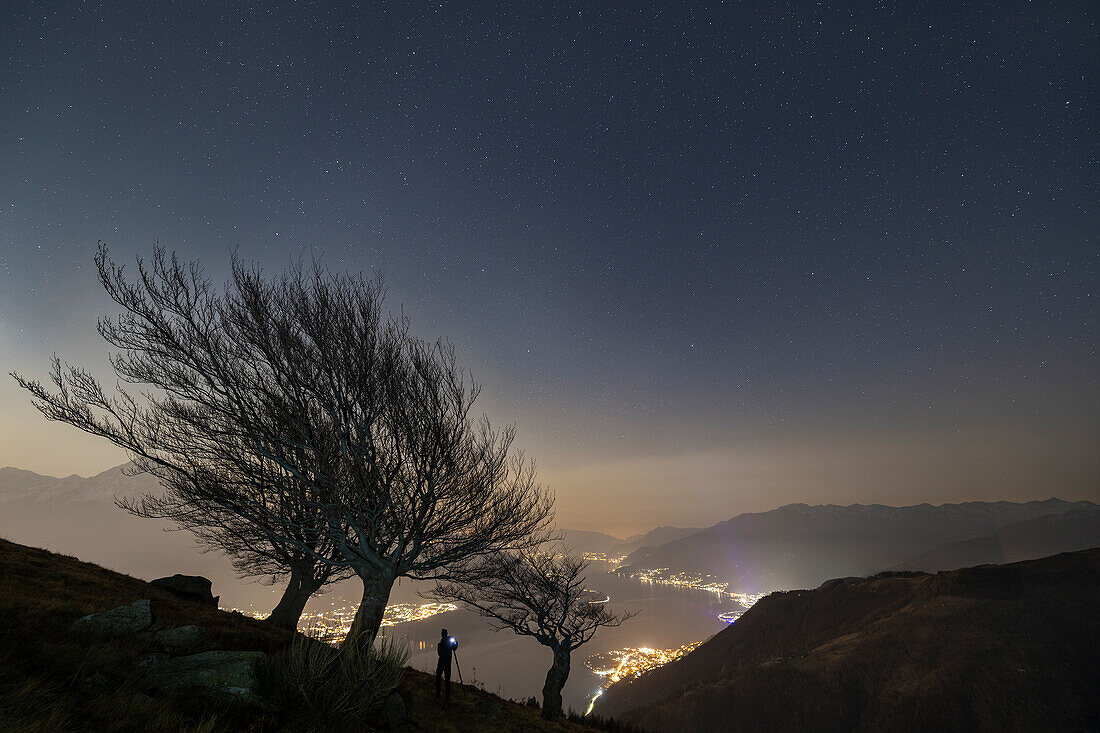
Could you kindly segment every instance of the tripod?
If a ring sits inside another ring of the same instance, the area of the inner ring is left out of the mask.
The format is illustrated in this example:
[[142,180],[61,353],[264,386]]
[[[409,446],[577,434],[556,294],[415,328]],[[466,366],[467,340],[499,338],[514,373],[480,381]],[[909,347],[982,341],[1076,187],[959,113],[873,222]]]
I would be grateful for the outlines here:
[[458,659],[457,654],[457,650],[454,650],[452,653],[454,659],[460,682],[460,685],[465,686],[462,678],[461,668]]

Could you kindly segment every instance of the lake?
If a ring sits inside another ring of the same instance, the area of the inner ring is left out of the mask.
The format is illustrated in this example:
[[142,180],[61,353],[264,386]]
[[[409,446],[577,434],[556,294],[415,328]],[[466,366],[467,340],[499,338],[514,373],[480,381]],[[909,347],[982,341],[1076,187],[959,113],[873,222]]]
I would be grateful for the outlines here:
[[[591,641],[573,652],[570,677],[563,692],[564,707],[584,711],[602,680],[586,668],[582,662],[589,655],[629,647],[673,648],[707,639],[724,628],[726,623],[717,618],[718,614],[739,607],[736,602],[705,591],[650,584],[614,575],[607,563],[593,563],[587,570],[587,588],[609,594],[611,607],[616,611],[627,610],[639,613],[620,627],[600,629]],[[466,684],[475,683],[502,697],[522,700],[534,695],[541,702],[541,689],[551,662],[551,651],[531,638],[519,636],[509,630],[494,631],[488,620],[463,609],[438,615],[426,620],[400,624],[384,628],[389,637],[407,642],[412,652],[409,665],[434,674],[436,659],[435,646],[444,627],[459,640],[457,659]],[[394,588],[390,603],[425,602],[416,593],[431,585],[405,582]],[[458,681],[458,670],[453,670],[453,680]]]

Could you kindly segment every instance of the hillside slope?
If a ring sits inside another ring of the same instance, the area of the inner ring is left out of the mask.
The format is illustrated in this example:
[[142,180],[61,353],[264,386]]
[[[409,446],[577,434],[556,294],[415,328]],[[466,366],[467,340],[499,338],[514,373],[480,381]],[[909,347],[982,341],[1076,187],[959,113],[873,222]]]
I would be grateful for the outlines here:
[[627,684],[613,686],[597,703],[597,712],[656,731],[1046,731],[1100,730],[1100,715],[1095,698],[1100,673],[1100,548],[1007,565],[984,566],[940,573],[884,574],[870,578],[829,581],[816,590],[775,593],[761,600],[739,620],[687,656]]
[[[167,591],[137,579],[65,556],[0,539],[0,732],[127,731],[252,731],[259,733],[288,729],[276,713],[248,707],[208,705],[190,696],[158,696],[142,686],[149,669],[141,665],[140,656],[151,649],[133,637],[118,639],[94,639],[69,631],[74,619],[149,598],[153,616],[168,629],[197,624],[205,629],[211,646],[220,650],[276,652],[286,646],[292,635],[240,614],[184,601]],[[458,684],[449,707],[434,698],[432,676],[407,668],[398,691],[406,704],[407,720],[396,731],[448,731],[452,732],[543,731],[554,733],[594,731],[594,727],[566,720],[542,721],[538,709],[505,700],[475,687]],[[364,731],[378,730],[377,722],[364,720]]]
[[169,532],[175,525],[169,521],[138,518],[115,505],[115,498],[134,498],[145,492],[159,493],[159,483],[149,474],[130,476],[124,473],[125,466],[119,466],[93,476],[57,478],[9,467],[0,469],[0,536],[14,542],[43,547],[130,575],[155,577],[181,573],[209,577],[220,590],[225,605],[242,608],[255,604],[266,609],[277,600],[267,586],[241,583],[229,559],[219,552],[203,553],[191,532]]
[[743,514],[694,534],[655,548],[644,548],[630,555],[624,564],[639,568],[664,568],[712,575],[731,584],[731,591],[757,593],[779,589],[815,587],[831,577],[866,576],[953,542],[992,535],[1004,526],[1044,516],[1062,514],[1074,508],[1100,509],[1096,504],[1050,499],[1023,503],[1001,502],[973,502],[935,506],[924,504],[906,507],[874,505],[820,506],[793,504],[769,512]]

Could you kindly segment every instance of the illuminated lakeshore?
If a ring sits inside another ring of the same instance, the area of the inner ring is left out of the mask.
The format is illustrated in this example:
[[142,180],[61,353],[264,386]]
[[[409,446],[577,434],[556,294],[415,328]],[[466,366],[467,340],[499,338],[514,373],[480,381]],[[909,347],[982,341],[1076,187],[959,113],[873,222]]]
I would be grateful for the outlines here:
[[[347,635],[355,616],[357,605],[351,604],[322,612],[304,613],[299,620],[298,629],[303,634],[326,640],[340,639]],[[457,604],[432,602],[419,604],[407,603],[390,604],[386,607],[381,624],[384,627],[408,622],[425,620],[437,615],[457,610]],[[241,610],[243,614],[262,620],[267,617],[269,613],[259,613],[248,610]]]
[[723,582],[715,576],[707,574],[699,574],[686,571],[672,572],[669,568],[639,569],[621,568],[617,571],[620,576],[632,578],[646,584],[667,586],[707,592],[722,598],[728,598],[742,605],[746,610],[772,591],[754,594],[729,592],[729,583]]
[[583,558],[589,561],[606,563],[618,566],[626,559],[626,555],[608,555],[607,553],[599,552],[583,552]]
[[591,700],[585,714],[590,713],[596,701],[610,685],[625,679],[630,679],[682,657],[696,648],[704,642],[699,641],[669,649],[656,649],[645,647],[620,649],[591,655],[584,660],[584,665],[595,674],[606,680]]

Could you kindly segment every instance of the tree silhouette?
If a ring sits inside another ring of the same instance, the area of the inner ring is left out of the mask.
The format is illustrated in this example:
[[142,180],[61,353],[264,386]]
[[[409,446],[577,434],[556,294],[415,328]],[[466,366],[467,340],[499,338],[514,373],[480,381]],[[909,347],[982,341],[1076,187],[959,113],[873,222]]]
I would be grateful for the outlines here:
[[550,719],[560,716],[562,711],[562,690],[569,676],[572,651],[590,640],[599,628],[618,626],[636,614],[629,612],[613,613],[584,587],[586,579],[582,574],[590,562],[583,558],[567,554],[524,550],[516,553],[501,553],[484,559],[447,582],[437,583],[430,595],[436,599],[459,602],[488,618],[496,629],[510,629],[517,634],[531,636],[552,650],[553,660],[543,687],[542,717]]
[[[118,352],[111,361],[121,385],[112,396],[86,370],[54,362],[53,391],[15,374],[45,415],[107,438],[129,451],[138,469],[159,477],[165,494],[126,505],[138,514],[167,517],[233,555],[244,572],[283,570],[292,577],[277,621],[290,617],[318,584],[352,571],[361,578],[365,589],[350,637],[375,637],[393,584],[397,577],[446,578],[448,572],[503,548],[531,546],[544,539],[553,497],[534,481],[534,466],[512,449],[514,429],[494,430],[485,419],[475,426],[469,412],[480,388],[465,381],[450,346],[412,338],[406,319],[382,319],[382,279],[331,273],[315,265],[309,273],[296,265],[273,279],[233,258],[232,279],[224,293],[216,292],[196,262],[185,265],[158,248],[148,265],[139,259],[135,282],[129,282],[102,245],[95,259],[104,289],[125,311],[115,320],[101,319],[98,330]],[[134,396],[121,383],[151,386]]]

